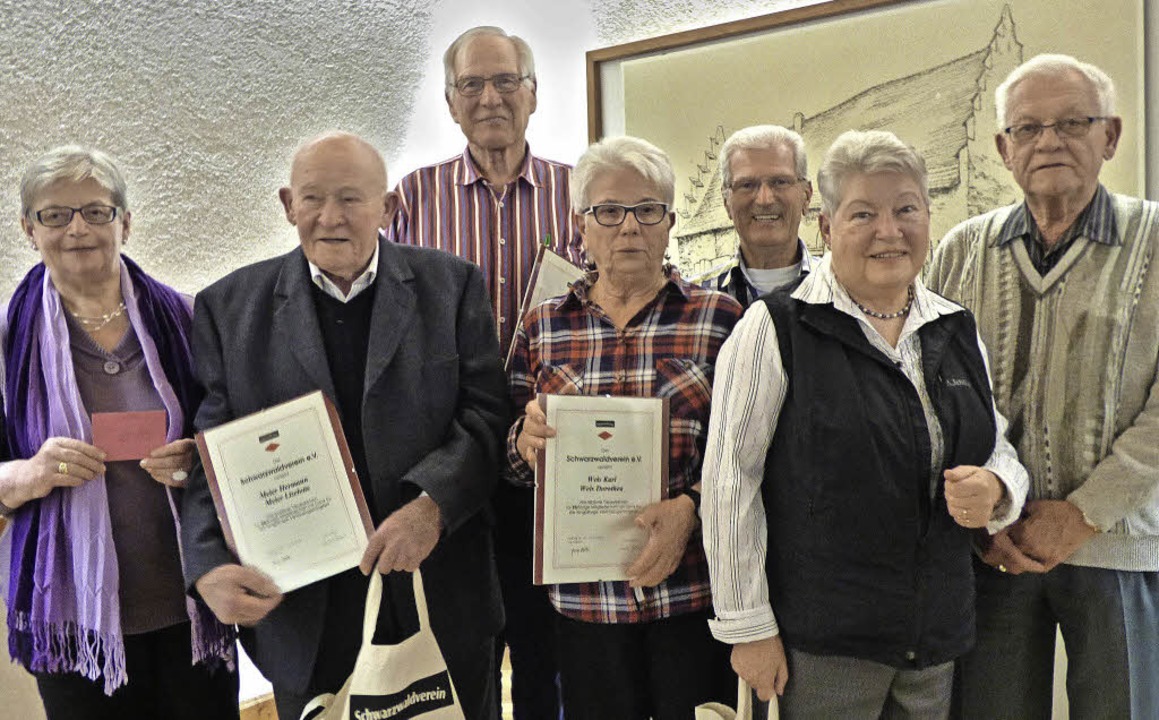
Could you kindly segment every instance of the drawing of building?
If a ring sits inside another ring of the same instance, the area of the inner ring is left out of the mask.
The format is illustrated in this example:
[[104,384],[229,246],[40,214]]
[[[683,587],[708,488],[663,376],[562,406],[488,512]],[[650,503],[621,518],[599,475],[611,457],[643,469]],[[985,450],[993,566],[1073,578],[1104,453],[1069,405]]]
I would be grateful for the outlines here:
[[[787,125],[803,136],[813,179],[824,153],[838,135],[849,129],[883,129],[892,131],[922,154],[927,164],[931,198],[931,239],[935,243],[953,226],[967,217],[1016,201],[1020,196],[994,145],[994,89],[1022,61],[1023,49],[1016,36],[1013,14],[1008,4],[1003,9],[988,44],[978,51],[943,64],[873,86],[808,119],[798,112]],[[677,256],[674,260],[687,277],[699,277],[732,260],[738,242],[723,204],[718,152],[728,134],[723,127],[717,127],[694,176],[674,233]],[[820,196],[815,187],[811,209],[801,227],[801,237],[815,254],[824,251],[815,218],[820,209]]]

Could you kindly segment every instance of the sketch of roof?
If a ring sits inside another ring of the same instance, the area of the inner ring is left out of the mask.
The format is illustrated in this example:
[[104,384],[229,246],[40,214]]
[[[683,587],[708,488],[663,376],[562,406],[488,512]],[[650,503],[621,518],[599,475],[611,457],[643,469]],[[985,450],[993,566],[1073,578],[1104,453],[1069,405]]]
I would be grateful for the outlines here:
[[[868,88],[837,105],[809,118],[798,116],[792,125],[804,138],[807,153],[815,166],[838,135],[849,129],[888,129],[916,148],[926,161],[931,193],[954,190],[962,181],[959,155],[966,146],[974,114],[979,105],[979,93],[987,93],[985,76],[990,69],[997,44],[1013,42],[1013,18],[1009,6],[1005,6],[990,41],[980,50],[933,67]],[[721,174],[718,168],[710,175],[698,173],[698,202],[675,232],[677,238],[730,229],[731,225],[720,195]],[[819,195],[814,195],[814,205],[819,206]]]
[[840,133],[850,129],[888,129],[916,148],[926,161],[931,191],[949,188],[958,183],[959,153],[966,144],[966,121],[973,114],[976,84],[988,50],[982,50],[939,66],[866,90],[837,106],[803,122],[801,132],[810,155],[819,159]]
[[677,224],[675,235],[679,237],[696,234],[717,229],[732,227],[732,223],[728,216],[723,203],[721,193],[721,186],[722,178],[718,165],[715,170],[703,180],[704,183],[700,193],[700,200],[695,209],[688,218]]

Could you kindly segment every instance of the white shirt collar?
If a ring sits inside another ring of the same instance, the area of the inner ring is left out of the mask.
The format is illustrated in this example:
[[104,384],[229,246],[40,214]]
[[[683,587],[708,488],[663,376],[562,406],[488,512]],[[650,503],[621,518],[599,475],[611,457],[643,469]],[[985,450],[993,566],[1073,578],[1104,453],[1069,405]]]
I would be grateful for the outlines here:
[[[856,319],[861,323],[871,327],[868,317],[862,312],[833,274],[831,266],[831,253],[826,253],[822,259],[815,263],[812,271],[792,294],[794,298],[810,304],[832,304],[835,309]],[[927,289],[919,276],[914,278],[914,302],[903,329],[899,342],[927,323],[945,315],[961,312],[962,307]]]
[[[819,258],[810,254],[808,249],[803,240],[798,237],[798,249],[800,257],[800,270],[802,274],[813,271],[814,268],[819,261]],[[747,274],[748,268],[744,260],[743,254],[738,244],[736,255],[735,255],[731,266],[739,266],[743,272]]]
[[355,279],[351,286],[349,294],[343,294],[342,290],[317,266],[308,260],[309,269],[313,283],[326,294],[344,303],[348,302],[370,287],[375,281],[377,268],[379,260],[379,247],[376,242],[373,254],[365,271]]

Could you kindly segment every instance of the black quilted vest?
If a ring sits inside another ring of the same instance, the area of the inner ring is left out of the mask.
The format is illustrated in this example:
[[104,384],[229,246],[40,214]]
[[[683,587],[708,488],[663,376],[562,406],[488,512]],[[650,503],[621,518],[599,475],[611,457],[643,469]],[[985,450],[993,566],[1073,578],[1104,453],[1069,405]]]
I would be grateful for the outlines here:
[[[788,379],[788,393],[766,461],[763,492],[769,528],[767,570],[771,598],[786,645],[813,654],[853,656],[903,668],[921,668],[949,661],[965,652],[974,642],[974,595],[969,532],[956,524],[947,512],[942,476],[930,497],[930,440],[918,393],[899,367],[869,343],[855,320],[827,305],[808,304],[791,298],[791,287],[763,298],[774,321]],[[984,464],[994,448],[995,426],[991,392],[971,315],[964,311],[929,322],[919,330],[925,383],[943,430],[945,467]]]

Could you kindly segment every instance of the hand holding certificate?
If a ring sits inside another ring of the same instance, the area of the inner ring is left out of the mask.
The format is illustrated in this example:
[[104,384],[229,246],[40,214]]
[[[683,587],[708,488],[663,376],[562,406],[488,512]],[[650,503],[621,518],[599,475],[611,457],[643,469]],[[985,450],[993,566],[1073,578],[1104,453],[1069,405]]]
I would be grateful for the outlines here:
[[543,397],[547,425],[556,429],[555,437],[538,456],[536,467],[536,521],[534,581],[538,584],[629,579],[628,567],[639,557],[649,537],[649,531],[635,521],[642,509],[661,500],[666,486],[668,422],[666,399],[654,398],[604,397],[550,395]]
[[296,399],[198,434],[198,448],[227,541],[243,563],[267,573],[284,593],[359,565],[373,527],[336,412],[320,391]]

